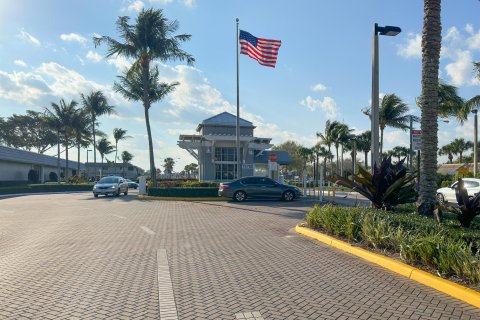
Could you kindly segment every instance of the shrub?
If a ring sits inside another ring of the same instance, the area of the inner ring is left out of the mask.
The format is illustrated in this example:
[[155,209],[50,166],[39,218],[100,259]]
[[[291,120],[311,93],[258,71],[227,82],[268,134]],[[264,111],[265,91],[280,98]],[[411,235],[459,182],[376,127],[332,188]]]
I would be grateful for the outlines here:
[[33,169],[30,169],[28,173],[28,181],[32,183],[38,183],[39,181],[39,175],[37,171]]
[[57,173],[52,171],[52,172],[49,173],[49,181],[54,182],[58,182],[58,177]]
[[359,208],[337,207],[329,205],[321,207],[317,205],[307,215],[307,225],[314,229],[319,229],[334,235],[344,237],[350,240],[381,250],[386,250],[390,252],[400,254],[401,259],[414,264],[421,264],[435,269],[440,273],[447,276],[456,276],[475,284],[480,284],[480,219],[474,219],[472,226],[477,229],[463,230],[453,214],[445,214],[443,225],[438,225],[433,218],[419,215],[414,213],[394,213],[368,208]]
[[169,197],[218,197],[218,188],[148,188],[148,196]]
[[375,208],[380,209],[392,210],[396,205],[415,202],[417,194],[414,188],[414,180],[416,176],[415,172],[407,174],[407,169],[403,165],[404,159],[393,165],[390,157],[383,159],[380,165],[375,165],[373,175],[359,165],[359,174],[355,175],[355,181],[350,180],[337,176],[334,178],[328,178],[328,180],[349,188],[360,193],[371,201]]

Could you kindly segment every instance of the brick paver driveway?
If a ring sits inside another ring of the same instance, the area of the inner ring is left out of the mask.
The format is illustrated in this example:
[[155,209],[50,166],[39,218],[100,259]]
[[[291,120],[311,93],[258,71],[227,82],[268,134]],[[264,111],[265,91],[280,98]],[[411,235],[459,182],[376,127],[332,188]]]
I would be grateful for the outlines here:
[[142,201],[131,196],[95,199],[89,194],[27,196],[0,200],[0,319],[161,319],[177,319],[175,303],[179,319],[455,319],[480,319],[480,312],[473,307],[356,258],[295,234],[291,229],[303,218],[308,207],[305,203],[260,202],[240,204],[217,202],[210,203]]

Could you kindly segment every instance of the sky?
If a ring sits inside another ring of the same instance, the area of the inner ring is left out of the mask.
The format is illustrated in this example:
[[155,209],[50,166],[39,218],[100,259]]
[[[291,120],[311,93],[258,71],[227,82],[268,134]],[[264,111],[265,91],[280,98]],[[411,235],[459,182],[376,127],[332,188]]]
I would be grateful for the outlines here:
[[[374,24],[399,26],[403,31],[395,37],[379,36],[380,95],[394,93],[409,105],[412,114],[421,115],[414,99],[421,93],[421,34],[423,26],[423,1],[415,0],[396,1],[308,0],[295,1],[279,0],[68,0],[17,0],[0,2],[0,118],[23,113],[27,110],[41,111],[60,99],[80,101],[80,93],[88,94],[93,90],[102,90],[118,114],[100,117],[100,127],[114,143],[112,133],[114,128],[126,129],[131,138],[119,143],[119,153],[126,150],[134,155],[133,163],[145,169],[149,167],[147,138],[143,108],[140,103],[127,101],[111,89],[114,81],[131,62],[121,57],[105,58],[107,46],[94,47],[92,39],[95,35],[107,35],[120,40],[114,23],[119,16],[130,16],[132,24],[142,8],[163,9],[166,18],[180,22],[178,33],[192,34],[192,39],[181,47],[195,57],[195,65],[188,66],[181,62],[158,63],[162,82],[181,82],[175,92],[151,107],[150,112],[156,166],[160,167],[165,157],[172,157],[176,160],[175,172],[196,160],[176,144],[180,134],[194,134],[199,122],[223,111],[236,113],[236,18],[240,19],[239,28],[259,37],[282,40],[276,68],[264,67],[245,55],[240,55],[240,116],[255,123],[255,136],[271,138],[275,145],[292,139],[310,148],[317,142],[316,132],[323,132],[327,119],[342,121],[359,133],[370,129],[370,119],[360,111],[371,103],[372,28]],[[444,0],[442,4],[442,51],[440,65],[441,80],[459,87],[459,94],[466,99],[480,94],[480,81],[475,78],[472,62],[480,60],[480,0]],[[462,125],[451,118],[449,123],[439,122],[439,147],[456,138],[473,139],[473,120],[469,119]],[[409,133],[396,129],[385,129],[384,150],[409,144]],[[76,150],[72,149],[68,156],[76,160]],[[81,152],[81,161],[86,161],[86,151]],[[46,153],[54,156],[54,149]]]

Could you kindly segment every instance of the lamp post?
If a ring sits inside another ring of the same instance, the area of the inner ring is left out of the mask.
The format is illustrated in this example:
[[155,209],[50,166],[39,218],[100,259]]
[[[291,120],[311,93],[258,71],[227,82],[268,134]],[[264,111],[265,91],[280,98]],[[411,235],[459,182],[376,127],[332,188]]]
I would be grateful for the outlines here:
[[[93,150],[87,149],[87,161],[85,162],[89,163],[89,152],[93,152],[91,151]],[[94,174],[95,172],[95,167],[94,169]],[[87,174],[88,176],[88,173]]]
[[478,132],[478,127],[477,114],[478,110],[477,109],[473,109],[472,112],[474,115],[474,154],[473,158],[474,164],[474,177],[476,177],[478,171],[477,165],[477,161],[478,143],[478,138],[477,140]]
[[352,168],[352,180],[355,181],[356,163],[356,145],[357,137],[355,136],[352,137],[353,142],[352,155],[352,163],[353,161]]
[[372,173],[374,169],[375,163],[379,163],[379,68],[378,45],[378,35],[395,36],[401,32],[401,28],[394,26],[389,26],[381,27],[375,22],[373,32],[372,64],[372,90],[371,133],[371,155]]

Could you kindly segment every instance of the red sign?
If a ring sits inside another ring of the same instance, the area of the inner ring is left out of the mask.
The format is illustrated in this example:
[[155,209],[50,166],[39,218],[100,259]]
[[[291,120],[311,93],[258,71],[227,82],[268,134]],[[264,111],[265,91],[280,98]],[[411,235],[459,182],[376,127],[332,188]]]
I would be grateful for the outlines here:
[[277,160],[277,155],[275,153],[271,153],[269,156],[269,160],[272,162],[276,162]]

